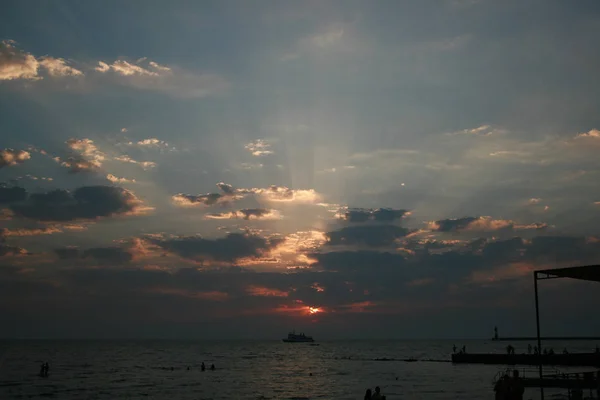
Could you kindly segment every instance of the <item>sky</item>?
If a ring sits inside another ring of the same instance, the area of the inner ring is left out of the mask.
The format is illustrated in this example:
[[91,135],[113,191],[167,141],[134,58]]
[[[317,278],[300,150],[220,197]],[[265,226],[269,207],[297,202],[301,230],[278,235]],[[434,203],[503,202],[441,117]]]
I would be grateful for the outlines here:
[[[536,334],[532,270],[600,263],[600,101],[599,2],[462,0],[376,1],[105,1],[101,2],[5,0],[0,17],[0,224],[0,338],[246,338],[279,339],[294,329],[322,338],[489,338],[497,324],[500,335]],[[565,280],[540,283],[542,334],[599,335],[597,284]]]

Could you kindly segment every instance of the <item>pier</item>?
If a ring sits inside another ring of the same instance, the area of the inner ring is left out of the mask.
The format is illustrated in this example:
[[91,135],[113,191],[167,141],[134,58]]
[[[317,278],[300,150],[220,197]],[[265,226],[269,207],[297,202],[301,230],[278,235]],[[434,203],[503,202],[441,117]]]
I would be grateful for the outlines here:
[[[543,341],[600,341],[600,337],[594,336],[589,337],[583,336],[578,336],[556,337],[551,336],[549,337],[541,337],[540,339]],[[531,342],[537,341],[537,337],[493,337],[491,341],[533,341]]]
[[[600,353],[598,350],[594,353],[556,354],[535,354],[531,355],[503,354],[472,354],[460,353],[452,356],[453,362],[479,361],[481,363],[488,363],[485,361],[493,361],[516,365],[523,363],[537,366],[537,377],[521,375],[525,387],[539,387],[541,400],[545,399],[544,388],[561,388],[568,389],[570,399],[572,390],[578,391],[578,398],[581,398],[581,390],[585,388],[591,390],[596,388],[596,396],[600,398],[600,371],[583,373],[583,379],[579,379],[579,374],[544,374],[543,365],[599,366]],[[538,288],[538,282],[544,280],[566,278],[587,281],[600,282],[600,265],[588,265],[582,266],[533,271],[535,302],[536,334],[537,349],[542,349],[542,340],[552,340],[541,336]],[[595,338],[588,338],[582,339],[561,337],[556,340],[598,340]],[[496,327],[493,340],[500,340]],[[499,373],[495,382],[505,373]],[[505,340],[518,340],[516,337]],[[524,338],[521,340],[529,340],[534,338]]]
[[[521,370],[521,380],[525,388],[554,388],[567,389],[571,390],[576,388],[583,389],[597,390],[599,382],[598,372],[591,371],[580,373],[563,373],[555,369],[551,373],[543,375],[542,380],[537,375],[537,371],[529,370]],[[509,375],[513,372],[510,369],[499,373],[494,377],[494,385],[505,375]]]
[[574,366],[581,366],[600,367],[600,353],[583,353],[535,355],[537,354],[510,354],[488,353],[456,353],[452,355],[452,363],[459,364],[480,364],[503,365],[535,365]]

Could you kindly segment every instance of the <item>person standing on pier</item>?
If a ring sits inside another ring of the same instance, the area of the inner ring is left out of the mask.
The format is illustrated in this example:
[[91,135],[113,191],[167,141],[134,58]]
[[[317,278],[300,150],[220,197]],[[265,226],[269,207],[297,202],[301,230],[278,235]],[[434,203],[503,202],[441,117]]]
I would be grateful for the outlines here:
[[513,370],[513,375],[510,381],[509,398],[512,400],[523,400],[524,390],[524,385],[522,380],[519,375],[519,370]]
[[532,352],[532,346],[530,343],[528,346],[528,354],[531,354]]

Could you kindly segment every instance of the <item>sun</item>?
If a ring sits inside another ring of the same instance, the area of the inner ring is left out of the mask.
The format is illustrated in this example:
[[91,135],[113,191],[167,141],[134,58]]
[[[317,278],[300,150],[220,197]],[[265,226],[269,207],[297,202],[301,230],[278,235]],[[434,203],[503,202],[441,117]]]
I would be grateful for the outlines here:
[[322,312],[322,309],[318,307],[309,307],[309,313],[312,314],[316,314]]

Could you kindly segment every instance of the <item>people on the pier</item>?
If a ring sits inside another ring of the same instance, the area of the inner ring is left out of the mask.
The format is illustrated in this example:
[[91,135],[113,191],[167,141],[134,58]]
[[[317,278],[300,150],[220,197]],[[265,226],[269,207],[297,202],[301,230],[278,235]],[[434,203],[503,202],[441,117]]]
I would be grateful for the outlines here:
[[466,354],[466,347],[464,344],[461,350],[463,354]]
[[383,400],[384,398],[384,396],[382,396],[381,391],[379,386],[378,385],[375,389],[375,394],[374,392],[371,398],[373,400]]
[[456,345],[453,345],[453,353],[455,354],[457,350],[457,349]]
[[509,376],[505,373],[496,383],[494,387],[495,395],[495,399],[498,400],[503,400],[507,399],[509,390]]
[[201,371],[205,371],[206,367],[204,362],[202,362],[201,367]]
[[530,343],[528,346],[528,354],[531,354],[532,352],[532,347]]
[[508,345],[506,349],[507,350],[507,354],[512,355],[516,354],[515,353],[515,349],[512,345]]
[[553,349],[554,348],[550,348],[548,352],[549,355],[554,355],[555,353]]
[[547,348],[544,348],[543,351],[543,355],[547,355],[548,353],[548,352]]
[[212,363],[210,368],[213,372],[215,370],[215,366],[213,362],[213,365]]
[[563,354],[569,354],[568,350],[565,348],[563,350]]
[[534,354],[537,355],[539,354],[539,350],[538,346],[534,346]]
[[48,377],[49,371],[49,366],[48,362],[45,362],[41,364],[41,367],[39,376],[42,377]]
[[367,389],[365,394],[364,396],[364,400],[371,400],[372,398],[372,392],[370,388],[368,389]]
[[524,385],[522,380],[519,375],[519,370],[513,370],[513,375],[510,381],[510,387],[509,391],[511,400],[523,400],[524,390]]

